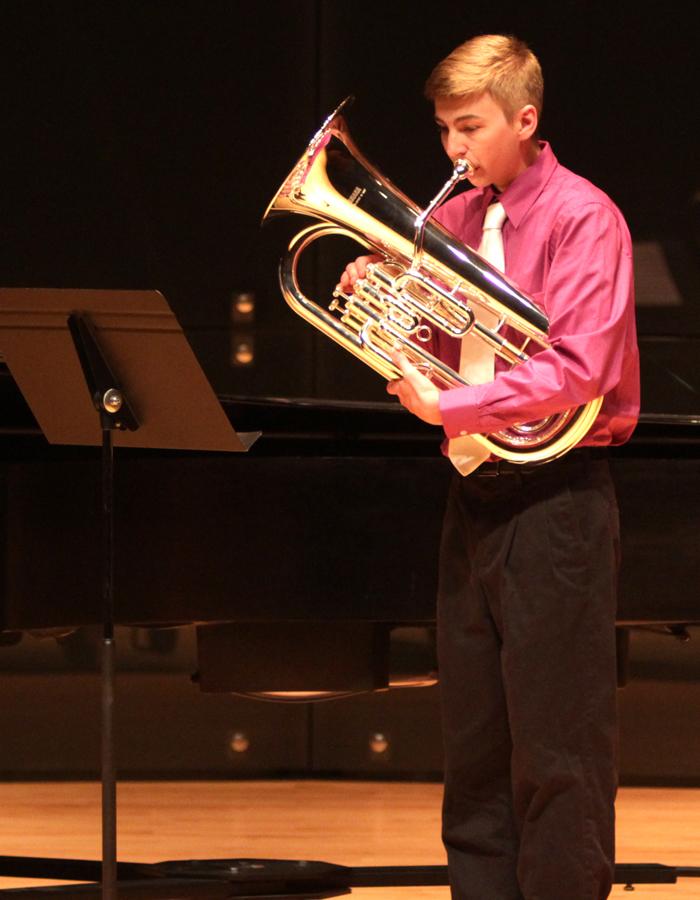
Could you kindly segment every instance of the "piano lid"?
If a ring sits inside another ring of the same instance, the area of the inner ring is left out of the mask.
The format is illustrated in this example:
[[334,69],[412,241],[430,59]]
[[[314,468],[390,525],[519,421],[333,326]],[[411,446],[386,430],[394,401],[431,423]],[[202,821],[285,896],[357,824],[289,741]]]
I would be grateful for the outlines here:
[[[380,402],[341,400],[306,397],[254,397],[227,395],[218,397],[227,415],[243,430],[263,430],[262,443],[296,441],[369,443],[376,446],[406,439],[423,452],[437,451],[442,435],[441,429],[424,423],[409,414],[395,401]],[[700,348],[700,338],[641,337],[640,344],[642,391],[642,409],[639,426],[671,426],[695,429],[700,423],[700,368],[697,364]],[[41,432],[30,410],[5,365],[0,362],[0,436],[39,436]]]

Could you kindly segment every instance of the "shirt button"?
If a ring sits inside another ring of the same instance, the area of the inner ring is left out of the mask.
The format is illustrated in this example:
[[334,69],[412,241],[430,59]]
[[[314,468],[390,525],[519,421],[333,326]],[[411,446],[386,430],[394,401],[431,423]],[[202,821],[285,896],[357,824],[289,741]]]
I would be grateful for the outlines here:
[[468,433],[464,430],[463,430],[461,431],[460,432],[460,436],[466,436],[467,434]]

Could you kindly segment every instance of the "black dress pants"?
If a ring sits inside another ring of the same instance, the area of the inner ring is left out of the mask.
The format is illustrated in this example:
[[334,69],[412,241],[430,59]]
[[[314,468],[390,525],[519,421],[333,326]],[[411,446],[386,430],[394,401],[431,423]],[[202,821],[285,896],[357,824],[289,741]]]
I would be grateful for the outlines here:
[[602,900],[610,894],[614,865],[614,802],[617,780],[615,617],[619,543],[617,506],[607,461],[578,449],[557,461],[523,471],[513,466],[494,475],[455,476],[450,492],[442,536],[438,609],[438,644],[445,752],[443,827],[453,900]]

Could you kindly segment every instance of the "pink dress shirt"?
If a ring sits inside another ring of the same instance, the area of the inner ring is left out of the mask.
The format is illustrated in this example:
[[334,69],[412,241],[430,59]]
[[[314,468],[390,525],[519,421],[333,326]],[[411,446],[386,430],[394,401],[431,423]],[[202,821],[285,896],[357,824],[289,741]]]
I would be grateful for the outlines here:
[[[631,239],[621,212],[603,192],[559,164],[548,144],[543,142],[536,162],[517,177],[499,197],[507,213],[503,237],[507,277],[534,300],[548,316],[550,349],[543,350],[512,370],[497,359],[495,380],[484,384],[441,391],[440,406],[445,434],[450,438],[473,433],[490,433],[513,423],[532,421],[604,395],[601,411],[581,445],[621,444],[629,438],[637,421],[639,409],[639,364],[635,322]],[[435,219],[471,248],[479,247],[483,219],[494,192],[491,188],[469,190],[448,201],[435,213]],[[456,371],[459,367],[460,341],[434,330],[433,351]]]

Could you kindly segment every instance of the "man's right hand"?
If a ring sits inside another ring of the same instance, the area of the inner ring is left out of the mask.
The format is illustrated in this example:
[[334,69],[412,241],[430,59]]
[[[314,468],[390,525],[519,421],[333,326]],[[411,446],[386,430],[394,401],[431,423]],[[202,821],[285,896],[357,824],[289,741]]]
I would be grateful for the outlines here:
[[371,263],[380,261],[382,257],[376,254],[360,256],[348,264],[341,275],[339,285],[343,291],[349,292],[356,281],[365,276],[367,265]]

